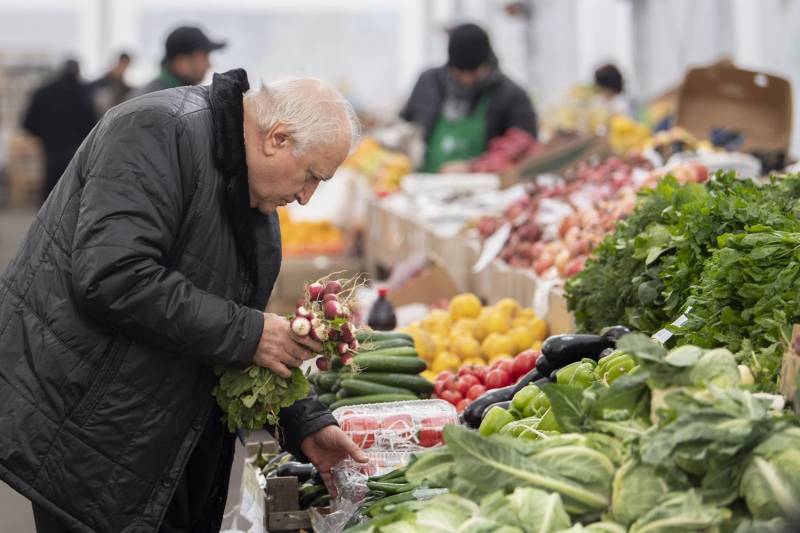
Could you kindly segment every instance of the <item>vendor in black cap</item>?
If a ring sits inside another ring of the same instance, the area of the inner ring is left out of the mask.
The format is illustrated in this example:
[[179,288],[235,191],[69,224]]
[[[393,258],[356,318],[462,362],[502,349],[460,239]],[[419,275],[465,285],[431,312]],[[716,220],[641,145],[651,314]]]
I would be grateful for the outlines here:
[[403,119],[417,124],[424,128],[427,147],[425,160],[422,170],[426,172],[439,172],[445,164],[469,160],[485,152],[489,140],[502,135],[511,127],[521,128],[536,137],[537,121],[531,102],[523,89],[501,72],[486,32],[475,24],[463,24],[450,31],[448,50],[448,63],[444,66],[428,70],[422,73],[400,115]]
[[162,62],[159,76],[135,92],[135,96],[170,88],[192,85],[196,85],[202,82],[211,65],[209,59],[210,52],[226,47],[226,42],[212,42],[199,28],[191,26],[183,26],[172,31],[167,38],[165,48],[165,56]]

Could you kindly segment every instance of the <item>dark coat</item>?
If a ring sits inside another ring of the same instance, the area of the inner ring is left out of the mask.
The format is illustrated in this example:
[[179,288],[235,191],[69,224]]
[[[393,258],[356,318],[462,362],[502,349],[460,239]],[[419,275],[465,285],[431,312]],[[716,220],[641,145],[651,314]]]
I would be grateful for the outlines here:
[[72,74],[63,74],[58,78],[36,90],[33,94],[23,120],[23,127],[41,140],[45,158],[45,172],[42,196],[42,203],[55,186],[75,152],[96,123],[96,115],[89,87]]
[[[477,92],[472,103],[473,108],[477,105],[483,95],[489,92],[491,97],[486,114],[487,141],[503,135],[509,128],[516,127],[528,132],[536,138],[537,132],[537,118],[529,97],[521,87],[501,72],[496,72],[492,77],[492,81]],[[429,137],[440,115],[444,101],[447,77],[447,66],[427,70],[421,74],[406,104],[399,115],[405,120],[417,124],[424,129],[426,139]]]
[[[186,464],[203,467],[216,446],[232,446],[230,434],[220,439],[216,402],[210,394],[217,380],[211,366],[221,364],[242,367],[250,364],[263,328],[262,310],[280,266],[280,243],[277,216],[260,217],[255,225],[247,200],[247,176],[243,145],[241,96],[248,83],[242,70],[215,76],[211,87],[184,87],[134,99],[110,110],[81,146],[52,195],[39,212],[17,254],[0,279],[0,478],[76,531],[158,531],[178,485],[187,485]],[[315,400],[306,400],[281,413],[289,451],[297,452],[301,438],[335,421]],[[196,483],[206,495],[188,493],[191,498],[210,510],[205,529],[216,529],[225,499],[211,490],[227,483],[231,460],[227,456],[208,466],[209,483]],[[202,444],[210,433],[211,446]]]

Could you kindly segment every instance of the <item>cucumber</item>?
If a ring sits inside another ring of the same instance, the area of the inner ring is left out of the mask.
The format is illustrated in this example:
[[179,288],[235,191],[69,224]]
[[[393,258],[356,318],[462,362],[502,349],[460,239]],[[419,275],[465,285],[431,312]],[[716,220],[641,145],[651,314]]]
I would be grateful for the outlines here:
[[365,404],[393,402],[418,400],[417,396],[410,394],[385,394],[365,396],[360,396],[352,398],[346,398],[335,402],[329,406],[331,410],[334,410],[343,407]]
[[356,338],[360,343],[369,342],[378,342],[383,340],[398,339],[404,339],[413,342],[413,338],[409,334],[398,332],[392,332],[378,331],[367,329],[361,329],[356,332]]
[[401,373],[406,374],[418,374],[428,368],[424,360],[414,357],[391,355],[372,355],[368,353],[356,355],[353,359],[358,368],[364,371]]
[[325,393],[327,394],[322,394],[318,396],[318,400],[325,406],[329,406],[337,400],[336,395],[332,393]]
[[406,339],[399,339],[391,339],[376,341],[366,341],[362,345],[362,351],[371,351],[382,350],[388,348],[414,347],[414,342]]
[[407,374],[400,374],[377,372],[362,372],[364,373],[354,374],[352,378],[365,381],[403,388],[418,393],[429,393],[433,391],[434,385],[422,376]]
[[366,381],[355,379],[346,379],[342,381],[342,389],[354,396],[364,396],[384,394],[414,394],[412,391],[402,388]]
[[315,384],[318,390],[328,392],[333,391],[333,388],[338,378],[338,372],[321,372],[317,374],[316,373]]
[[359,355],[369,354],[370,355],[380,355],[382,356],[387,355],[394,356],[417,357],[418,353],[414,347],[397,347],[393,348],[387,348],[378,350],[360,351]]
[[355,396],[344,389],[340,389],[336,394],[336,400],[342,400],[347,398],[351,398]]

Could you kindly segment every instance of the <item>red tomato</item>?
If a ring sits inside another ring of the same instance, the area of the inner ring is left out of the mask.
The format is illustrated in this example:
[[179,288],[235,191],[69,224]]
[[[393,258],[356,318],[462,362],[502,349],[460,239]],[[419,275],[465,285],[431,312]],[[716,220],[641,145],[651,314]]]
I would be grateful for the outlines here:
[[514,359],[512,376],[515,380],[524,375],[534,368],[539,355],[539,352],[529,349],[518,354]]
[[451,376],[444,381],[445,385],[444,386],[445,390],[460,392],[461,386],[460,377],[453,375],[455,376]]
[[467,393],[466,398],[470,400],[474,400],[486,392],[487,388],[481,384],[476,384],[469,388]]
[[489,370],[486,366],[475,366],[473,371],[473,375],[479,379],[480,383],[484,383]]
[[412,416],[408,414],[398,414],[396,415],[392,415],[385,418],[381,421],[381,428],[384,430],[390,431],[402,438],[407,439],[411,437],[414,424]]
[[440,380],[436,379],[438,380],[434,383],[434,391],[435,395],[440,395],[445,389],[445,384],[446,384],[445,380]]
[[456,409],[459,414],[460,413],[464,411],[472,402],[472,400],[464,398],[465,399],[460,400],[456,406]]
[[452,390],[445,390],[440,394],[440,398],[454,405],[458,405],[458,402],[462,400],[462,395],[458,391]]
[[436,378],[435,381],[439,381],[446,380],[450,377],[454,375],[454,373],[448,370],[439,373]]
[[509,374],[509,376],[513,376],[513,372],[514,364],[513,360],[502,360],[497,362],[496,366],[493,368],[502,370]]
[[492,389],[501,388],[510,385],[512,381],[511,375],[507,372],[498,368],[489,372],[487,376],[485,386],[486,384],[487,389]]
[[466,397],[467,393],[470,389],[473,386],[481,383],[480,379],[473,375],[463,375],[460,379],[461,386],[459,390],[462,395]]
[[368,449],[375,443],[375,430],[379,429],[380,425],[375,418],[366,416],[351,416],[343,421],[340,428],[351,437],[350,438],[362,449]]

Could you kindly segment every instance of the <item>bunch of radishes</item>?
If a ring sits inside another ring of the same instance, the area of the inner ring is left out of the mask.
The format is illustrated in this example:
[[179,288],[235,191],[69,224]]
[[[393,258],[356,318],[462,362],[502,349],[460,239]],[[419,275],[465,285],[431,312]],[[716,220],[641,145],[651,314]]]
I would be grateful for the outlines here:
[[355,334],[356,328],[351,321],[354,302],[354,292],[362,282],[361,275],[352,278],[335,280],[327,278],[308,284],[305,289],[305,296],[297,301],[295,314],[291,319],[291,329],[298,336],[303,337],[308,336],[323,344],[322,356],[315,361],[319,370],[327,370],[333,357],[338,356],[343,364],[347,364],[359,347]]

